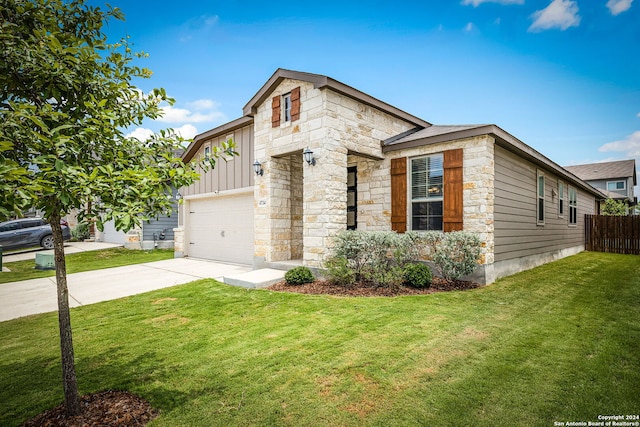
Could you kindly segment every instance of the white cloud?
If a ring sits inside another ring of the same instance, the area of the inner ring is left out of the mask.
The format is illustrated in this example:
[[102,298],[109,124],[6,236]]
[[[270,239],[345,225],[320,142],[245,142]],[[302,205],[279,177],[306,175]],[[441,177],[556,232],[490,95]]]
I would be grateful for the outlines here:
[[125,135],[125,137],[130,138],[135,138],[139,140],[140,141],[145,141],[151,137],[154,133],[152,130],[144,128],[138,127],[133,131]]
[[475,7],[476,7],[483,3],[497,3],[505,5],[516,4],[524,4],[525,0],[463,0],[461,5],[471,5]]
[[464,31],[467,32],[472,32],[474,29],[474,24],[470,22],[464,27]]
[[639,113],[637,115],[640,119],[640,113]]
[[186,104],[196,110],[205,110],[214,109],[219,107],[219,103],[209,99],[201,99]]
[[628,10],[631,6],[633,0],[609,0],[606,5],[612,15],[616,16],[617,15]]
[[564,31],[570,27],[579,25],[581,18],[578,14],[579,9],[576,1],[570,0],[553,0],[546,8],[535,12],[531,17],[535,20],[528,29],[532,32],[558,28]]
[[171,106],[163,106],[162,109],[163,115],[157,121],[165,123],[193,123],[212,122],[218,120],[223,120],[225,117],[223,113],[215,110],[218,104],[210,100],[198,100],[190,104],[196,112],[183,108],[178,108]]
[[198,131],[196,127],[190,124],[186,124],[178,128],[174,128],[175,133],[181,136],[186,139],[191,139],[197,135]]
[[622,140],[612,142],[602,145],[599,149],[600,152],[625,152],[625,155],[631,157],[640,157],[640,131],[636,131]]

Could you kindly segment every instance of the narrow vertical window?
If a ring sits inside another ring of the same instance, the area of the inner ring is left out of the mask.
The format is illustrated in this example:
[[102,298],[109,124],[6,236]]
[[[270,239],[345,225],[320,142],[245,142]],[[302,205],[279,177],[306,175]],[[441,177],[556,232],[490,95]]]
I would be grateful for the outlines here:
[[204,149],[204,156],[205,160],[206,160],[210,159],[211,155],[211,148],[210,146],[206,146]]
[[540,171],[537,172],[537,225],[544,225],[545,221],[545,178],[544,174]]
[[286,122],[290,122],[291,120],[291,112],[292,104],[291,99],[291,95],[290,93],[283,96],[283,100],[284,108],[283,107],[284,121]]
[[568,194],[569,192],[569,225],[577,225],[577,192],[575,188],[569,187]]
[[347,230],[357,230],[357,166],[347,167]]
[[558,181],[558,217],[562,218],[563,217],[564,217],[565,202],[564,187],[564,183],[560,181]]
[[444,173],[443,164],[443,154],[439,154],[430,156],[412,159],[411,164],[411,214],[412,222],[411,226],[412,230],[443,230],[443,177]]

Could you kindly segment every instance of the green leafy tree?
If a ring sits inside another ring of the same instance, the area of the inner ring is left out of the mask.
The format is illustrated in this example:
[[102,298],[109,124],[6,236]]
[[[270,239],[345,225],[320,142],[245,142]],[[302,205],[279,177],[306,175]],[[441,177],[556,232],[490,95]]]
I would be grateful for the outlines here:
[[183,163],[176,153],[183,141],[171,131],[163,131],[144,141],[126,137],[126,128],[140,125],[145,118],[155,119],[162,115],[161,102],[173,103],[162,88],[146,94],[133,85],[133,80],[151,77],[151,71],[133,64],[146,54],[133,52],[127,40],[110,45],[102,28],[109,19],[124,19],[120,10],[113,8],[102,9],[84,4],[86,0],[0,0],[0,216],[19,215],[26,207],[35,207],[41,210],[53,229],[64,396],[68,415],[77,415],[81,410],[76,379],[63,243],[60,218],[75,208],[81,211],[80,220],[95,220],[100,230],[104,221],[113,219],[117,229],[127,231],[146,218],[171,211],[170,188],[189,185],[198,178],[199,167],[214,167],[219,153],[228,151],[233,144],[223,144],[205,164]]
[[622,201],[615,200],[611,198],[607,198],[601,206],[601,214],[607,216],[620,216],[627,215],[627,208],[626,204]]

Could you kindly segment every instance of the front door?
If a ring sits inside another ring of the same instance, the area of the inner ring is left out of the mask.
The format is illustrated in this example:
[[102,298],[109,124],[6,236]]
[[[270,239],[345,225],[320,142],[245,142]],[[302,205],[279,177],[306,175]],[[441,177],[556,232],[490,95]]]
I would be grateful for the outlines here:
[[347,230],[357,230],[357,166],[347,168],[348,175],[347,176]]

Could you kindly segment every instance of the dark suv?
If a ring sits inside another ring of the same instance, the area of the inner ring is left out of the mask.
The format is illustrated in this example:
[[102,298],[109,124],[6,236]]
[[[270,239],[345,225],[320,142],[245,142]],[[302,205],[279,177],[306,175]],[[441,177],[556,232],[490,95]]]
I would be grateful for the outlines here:
[[[53,239],[51,226],[40,218],[23,218],[0,223],[0,244],[4,250],[11,249],[25,248],[37,246],[41,246],[46,249],[53,249]],[[61,221],[63,240],[69,240],[71,237],[70,229],[66,221]]]

